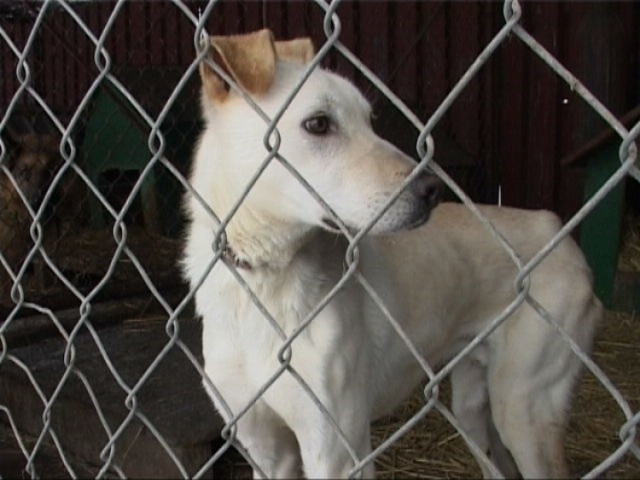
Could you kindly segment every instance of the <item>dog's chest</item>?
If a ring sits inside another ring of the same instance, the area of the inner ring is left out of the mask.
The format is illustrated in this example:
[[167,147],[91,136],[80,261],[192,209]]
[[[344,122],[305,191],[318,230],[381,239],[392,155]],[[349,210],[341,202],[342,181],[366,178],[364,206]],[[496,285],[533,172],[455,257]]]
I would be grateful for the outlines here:
[[[252,295],[222,266],[216,266],[198,292],[196,297],[197,309],[203,320],[203,350],[205,358],[217,362],[223,361],[237,368],[260,368],[277,360],[277,354],[286,340],[300,328],[321,300],[328,287],[326,278],[309,273],[309,269],[300,270],[292,269],[277,275],[248,272],[241,272]],[[336,333],[336,322],[331,319],[336,308],[329,304],[311,323],[294,342],[294,347],[311,344],[324,345],[329,344]]]

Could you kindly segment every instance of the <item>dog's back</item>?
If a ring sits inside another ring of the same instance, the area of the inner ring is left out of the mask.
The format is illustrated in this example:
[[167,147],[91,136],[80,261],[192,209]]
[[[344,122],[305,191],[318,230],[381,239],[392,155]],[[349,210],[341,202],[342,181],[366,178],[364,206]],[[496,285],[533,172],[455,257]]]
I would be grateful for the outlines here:
[[[436,364],[447,358],[451,352],[442,352],[438,345],[450,343],[444,338],[440,341],[433,339],[440,330],[445,337],[456,336],[468,337],[461,331],[467,328],[475,332],[505,309],[525,288],[528,296],[550,310],[551,314],[558,323],[581,335],[576,340],[588,351],[593,328],[587,320],[578,330],[567,315],[556,315],[561,311],[576,311],[576,306],[587,305],[599,311],[602,307],[593,293],[591,272],[578,246],[570,237],[562,240],[517,286],[519,270],[511,255],[479,220],[463,204],[442,204],[435,209],[429,222],[417,229],[397,234],[369,238],[378,253],[376,261],[384,262],[389,278],[378,280],[394,284],[405,305],[412,306],[408,309],[409,325],[422,330],[424,324],[432,331],[428,358]],[[556,215],[546,211],[534,211],[479,205],[480,211],[512,247],[524,267],[555,235],[562,225]],[[425,312],[433,314],[433,318],[425,318]],[[455,335],[450,328],[462,330]],[[576,303],[570,309],[566,303]],[[422,338],[418,333],[415,338]]]

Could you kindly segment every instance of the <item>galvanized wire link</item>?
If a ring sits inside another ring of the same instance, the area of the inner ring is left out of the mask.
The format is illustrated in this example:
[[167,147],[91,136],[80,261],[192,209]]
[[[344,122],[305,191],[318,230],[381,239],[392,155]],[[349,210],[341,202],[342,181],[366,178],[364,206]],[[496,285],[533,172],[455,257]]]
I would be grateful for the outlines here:
[[[237,439],[238,423],[284,374],[295,380],[332,430],[353,463],[349,476],[358,477],[363,469],[429,415],[439,415],[453,426],[477,459],[496,477],[503,475],[439,399],[443,380],[526,302],[549,325],[615,401],[625,419],[618,432],[621,443],[584,477],[589,479],[601,476],[627,454],[640,460],[638,437],[640,412],[635,412],[603,370],[584,352],[529,290],[530,276],[540,264],[613,189],[627,178],[640,179],[636,140],[640,134],[640,122],[628,130],[598,99],[521,25],[523,8],[517,0],[503,1],[504,23],[457,81],[425,123],[340,40],[343,27],[338,14],[341,1],[311,0],[323,14],[324,42],[280,107],[270,117],[209,54],[209,37],[204,25],[216,15],[219,0],[209,1],[197,17],[187,1],[170,1],[193,28],[193,58],[154,117],[113,72],[113,61],[106,45],[127,2],[120,0],[112,5],[107,21],[98,33],[91,29],[69,0],[45,0],[39,6],[23,48],[0,25],[0,39],[15,58],[17,87],[0,119],[0,134],[4,133],[19,104],[28,100],[39,108],[61,136],[59,151],[62,162],[47,185],[38,206],[33,206],[8,166],[9,149],[0,135],[0,175],[16,193],[27,215],[31,245],[19,266],[12,265],[0,250],[0,272],[6,272],[10,280],[11,311],[0,324],[0,369],[10,365],[22,373],[42,403],[42,409],[33,414],[41,419],[41,428],[32,443],[26,441],[10,408],[0,404],[0,409],[25,459],[25,472],[32,477],[38,477],[34,461],[46,442],[52,443],[69,475],[76,477],[69,453],[52,425],[52,411],[61,400],[61,392],[72,377],[79,381],[97,415],[106,441],[100,448],[98,477],[126,475],[117,461],[118,443],[135,420],[157,441],[183,478],[203,476],[233,446],[259,474],[265,474]],[[620,137],[619,167],[569,221],[531,258],[524,263],[510,243],[435,160],[436,145],[431,134],[490,58],[509,36],[516,39],[537,56]],[[512,299],[496,317],[486,319],[485,327],[444,365],[430,365],[407,333],[359,269],[361,241],[410,184],[426,170],[440,177],[510,258],[516,270]],[[339,216],[281,152],[280,120],[315,70],[332,49],[353,65],[415,127],[417,164],[411,173],[357,232],[350,231]],[[356,282],[379,310],[424,373],[423,405],[397,430],[361,459],[333,413],[292,362],[295,343],[336,295],[352,282]],[[260,178],[274,161],[284,167],[307,191],[341,230],[348,242],[342,276],[291,332],[284,330],[235,265],[221,261],[227,245],[226,229]],[[215,71],[250,107],[263,124],[263,157],[237,201],[223,217],[211,207],[167,157],[167,140],[161,127],[202,62]],[[180,319],[214,267],[221,262],[264,318],[279,342],[275,354],[278,365],[256,392],[248,392],[246,404],[234,411],[209,377],[198,359],[180,337]],[[215,228],[210,257],[202,275],[174,309],[129,244],[130,231],[125,220],[151,173],[160,169],[172,176],[210,217]],[[177,453],[146,413],[140,402],[140,392],[172,350],[180,353],[200,376],[209,393],[215,397],[226,422],[220,433],[224,442],[196,472],[188,472]],[[79,164],[74,136],[98,89],[108,84],[149,130],[146,140],[149,158],[120,207],[115,208]],[[109,217],[115,249],[107,267],[91,290],[83,292],[56,262],[44,246],[45,210],[54,202],[54,194],[68,172],[78,176]],[[126,260],[164,313],[166,340],[135,381],[125,381],[106,348],[100,333],[92,321],[92,308],[122,260]],[[96,75],[67,122],[63,122],[34,86],[34,67],[28,63],[47,16],[56,7],[91,42]],[[64,341],[63,369],[52,392],[46,395],[31,366],[13,354],[5,337],[24,308],[46,316]],[[25,278],[37,257],[78,302],[78,319],[69,330],[55,312],[25,297]],[[124,397],[125,416],[115,425],[110,424],[104,411],[111,406],[101,404],[90,379],[77,363],[76,340],[85,332]]]

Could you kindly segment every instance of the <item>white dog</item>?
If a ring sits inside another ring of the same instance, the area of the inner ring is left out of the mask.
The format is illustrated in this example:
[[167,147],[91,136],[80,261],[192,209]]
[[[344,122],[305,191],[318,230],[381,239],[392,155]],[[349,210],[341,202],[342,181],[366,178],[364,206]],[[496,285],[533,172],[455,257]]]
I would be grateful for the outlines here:
[[[279,355],[284,341],[233,274],[236,270],[288,338],[345,274],[348,242],[338,233],[336,221],[278,159],[272,159],[225,228],[226,242],[223,253],[216,249],[219,224],[193,194],[186,200],[190,220],[183,269],[196,293],[197,312],[202,318],[205,371],[230,410],[208,389],[224,419],[241,412],[282,367]],[[427,376],[387,318],[353,276],[291,343],[289,370],[285,370],[237,421],[237,437],[259,467],[255,476],[337,478],[359,473],[373,477],[373,462],[359,463],[371,450],[370,421],[393,410]],[[438,182],[426,174],[417,177],[378,221],[359,247],[358,270],[376,290],[429,365],[443,365],[516,298],[514,283],[518,271],[510,257],[463,205],[441,204],[426,222],[438,199]],[[525,303],[455,367],[451,375],[454,414],[471,437],[505,475],[532,477],[567,476],[562,445],[572,394],[582,364],[553,328]],[[351,83],[336,75],[316,68],[276,124],[282,139],[278,152],[311,184],[352,233],[364,226],[417,165],[371,130],[369,104]],[[204,63],[201,67],[205,128],[197,148],[190,182],[208,206],[221,220],[228,215],[269,153],[262,142],[268,125],[224,78]],[[308,38],[274,43],[268,30],[247,35],[211,38],[213,60],[272,118],[303,74],[314,50]],[[567,238],[530,274],[530,293],[587,352],[602,308],[592,292],[590,273],[579,248]],[[558,231],[560,223],[553,214],[487,206],[480,209],[510,242],[526,262]],[[302,378],[347,438],[351,451],[296,377]],[[483,464],[485,476],[493,473]]]

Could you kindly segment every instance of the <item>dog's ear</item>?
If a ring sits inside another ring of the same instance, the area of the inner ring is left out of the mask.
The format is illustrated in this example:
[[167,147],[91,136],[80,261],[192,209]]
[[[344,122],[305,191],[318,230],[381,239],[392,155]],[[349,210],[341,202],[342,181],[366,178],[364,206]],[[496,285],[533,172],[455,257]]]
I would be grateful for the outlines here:
[[279,41],[275,42],[275,50],[278,58],[284,60],[303,64],[304,65],[308,64],[313,58],[315,54],[315,50],[312,40],[309,38],[299,38],[286,41]]
[[[264,94],[270,87],[274,77],[276,57],[273,36],[270,30],[265,29],[245,35],[223,36],[214,36],[210,38],[211,51],[213,59],[220,66],[245,90],[249,93],[257,95]],[[201,62],[200,71],[204,92],[211,101],[222,101],[229,95],[229,87],[225,82],[206,62]]]

